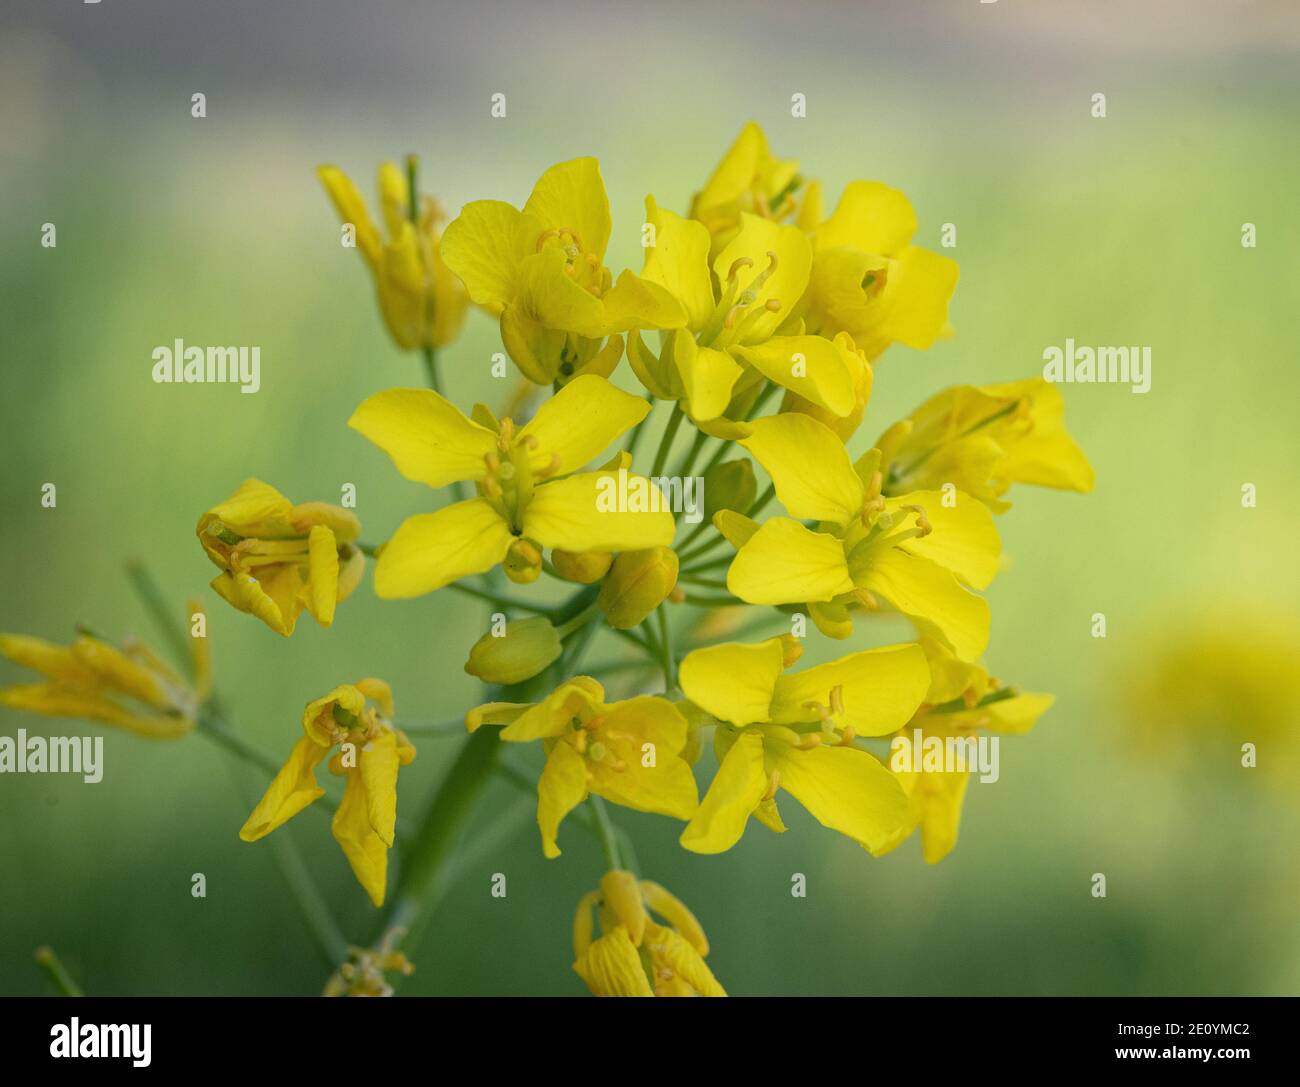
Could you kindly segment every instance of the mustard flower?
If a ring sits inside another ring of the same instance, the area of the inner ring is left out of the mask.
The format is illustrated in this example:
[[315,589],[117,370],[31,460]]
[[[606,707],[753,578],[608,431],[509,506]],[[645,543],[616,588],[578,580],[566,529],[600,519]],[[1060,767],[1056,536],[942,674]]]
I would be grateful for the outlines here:
[[[704,961],[710,951],[706,935],[696,918],[681,901],[656,882],[638,880],[631,872],[613,868],[602,877],[599,889],[586,894],[580,901],[574,921],[574,969],[594,995],[604,997],[635,996],[693,996],[722,997],[727,995]],[[594,936],[594,917],[599,915],[601,936]]]
[[361,527],[355,515],[343,508],[319,502],[294,504],[269,485],[257,479],[246,480],[231,497],[204,513],[195,530],[205,553],[221,571],[210,586],[236,609],[254,615],[279,634],[290,636],[302,611],[306,609],[322,627],[332,626],[336,606],[354,591],[364,572],[364,555],[355,545]]
[[388,852],[395,838],[398,768],[410,764],[417,753],[405,735],[391,725],[393,706],[390,687],[381,680],[363,679],[352,685],[341,685],[307,705],[302,716],[303,734],[239,832],[242,840],[253,843],[273,831],[324,794],[316,779],[316,767],[336,747],[340,748],[327,763],[331,773],[345,778],[344,796],[332,819],[332,831],[357,879],[377,908],[385,899]]
[[545,856],[552,859],[561,855],[556,840],[560,822],[592,792],[615,804],[685,820],[691,818],[698,803],[698,789],[690,767],[681,754],[687,743],[687,721],[673,704],[662,697],[644,696],[607,704],[603,686],[591,677],[579,676],[567,681],[537,704],[487,703],[467,712],[466,725],[471,733],[484,725],[504,725],[500,737],[505,742],[542,742],[547,758],[538,785],[538,820]]
[[319,166],[318,175],[343,222],[354,226],[357,246],[370,269],[376,285],[380,309],[391,336],[401,349],[438,349],[453,341],[461,330],[468,301],[463,285],[444,263],[441,253],[441,227],[446,215],[434,197],[424,195],[412,222],[409,180],[394,162],[383,162],[379,170],[379,191],[386,238],[367,212],[364,200],[352,181],[337,166]]
[[472,420],[439,394],[426,389],[392,389],[372,396],[359,406],[348,424],[388,453],[403,476],[436,488],[467,479],[476,483],[477,497],[406,519],[378,556],[375,590],[383,599],[417,596],[502,563],[510,579],[525,584],[540,575],[544,547],[574,552],[632,550],[669,544],[676,528],[668,510],[605,509],[599,499],[612,473],[576,471],[649,412],[647,401],[620,391],[603,378],[591,374],[578,377],[541,405],[532,420],[518,428],[509,417],[497,421],[485,407],[477,406]]

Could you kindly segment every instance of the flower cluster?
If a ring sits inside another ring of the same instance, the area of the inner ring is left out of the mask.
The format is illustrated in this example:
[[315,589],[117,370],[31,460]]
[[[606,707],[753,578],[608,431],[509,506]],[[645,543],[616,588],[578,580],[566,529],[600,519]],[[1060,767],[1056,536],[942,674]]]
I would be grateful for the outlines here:
[[[467,672],[502,688],[465,714],[468,744],[541,744],[536,816],[545,857],[560,857],[564,820],[580,809],[604,846],[609,872],[578,907],[574,969],[597,995],[726,995],[704,961],[709,946],[695,917],[661,886],[636,878],[605,803],[679,820],[681,846],[700,855],[729,850],[755,821],[783,833],[788,799],[871,854],[884,854],[918,832],[927,862],[952,849],[970,770],[928,765],[897,769],[883,751],[889,737],[909,733],[945,738],[1028,731],[1052,700],[999,684],[979,662],[990,641],[986,590],[1002,566],[996,518],[1015,482],[1087,492],[1093,471],[1064,427],[1060,393],[1041,379],[941,390],[868,446],[857,442],[881,357],[893,344],[919,350],[953,334],[947,311],[959,275],[954,261],[913,243],[918,219],[904,194],[878,181],[852,181],[828,214],[820,184],[772,153],[759,126],[747,124],[682,216],[646,196],[641,271],[606,266],[614,220],[596,159],[580,158],[547,169],[521,207],[495,200],[471,201],[444,229],[437,201],[417,196],[415,165],[381,167],[382,233],[352,182],[334,166],[319,175],[374,279],[384,323],[400,349],[422,351],[432,387],[379,390],[358,405],[347,425],[388,454],[400,475],[448,495],[443,505],[412,512],[382,545],[366,545],[353,512],[316,501],[295,505],[266,483],[252,479],[198,520],[197,538],[220,573],[211,585],[230,604],[289,638],[303,609],[327,628],[374,556],[374,591],[387,600],[454,588],[487,601],[509,619],[464,648]],[[414,756],[384,683],[364,679],[307,703],[300,738],[239,834],[255,842],[325,794],[314,773],[323,760],[345,783],[332,831],[374,906],[383,906],[397,816],[397,775]],[[9,638],[0,649],[52,677],[34,693],[3,692],[8,703],[157,730],[95,702],[108,684],[184,723],[172,686],[90,642],[67,652]],[[468,301],[492,317],[525,385],[498,413],[480,402],[464,410],[442,392],[436,355],[457,337]],[[331,992],[390,992],[383,971],[409,968],[390,935],[374,949],[352,948]],[[903,618],[915,633],[904,645],[859,645],[811,667],[798,667],[806,645],[857,638],[885,613]],[[638,654],[622,676],[583,674],[583,657],[598,633]],[[433,813],[459,819],[471,772],[454,770]],[[682,516],[682,488],[696,473],[703,482],[703,519]],[[717,767],[705,781],[700,752],[710,737]],[[567,585],[562,604],[534,587]],[[642,439],[658,431],[658,451],[644,457]],[[440,843],[451,830],[438,824],[422,831]]]

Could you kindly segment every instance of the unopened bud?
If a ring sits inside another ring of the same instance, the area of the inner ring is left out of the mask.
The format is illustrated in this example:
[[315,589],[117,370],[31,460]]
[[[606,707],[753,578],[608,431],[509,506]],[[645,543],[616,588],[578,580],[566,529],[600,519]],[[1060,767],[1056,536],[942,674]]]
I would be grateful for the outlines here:
[[511,545],[503,562],[503,568],[510,581],[519,584],[527,584],[537,580],[542,570],[542,552],[540,546],[525,538],[515,539]]
[[615,559],[601,589],[597,602],[609,625],[617,629],[632,629],[648,616],[669,594],[676,584],[679,566],[677,554],[670,548],[662,546],[639,551],[620,553]]
[[565,580],[582,584],[592,584],[600,580],[608,571],[613,561],[613,555],[608,552],[584,552],[578,553],[553,549],[551,555],[551,561],[557,573]]
[[540,673],[560,656],[563,646],[557,631],[545,617],[538,616],[507,622],[505,635],[499,637],[490,632],[479,639],[470,650],[464,670],[486,682],[506,685],[521,682]]
[[754,502],[757,486],[751,462],[747,458],[720,462],[707,470],[704,476],[704,518],[711,522],[715,513],[725,509],[745,513]]

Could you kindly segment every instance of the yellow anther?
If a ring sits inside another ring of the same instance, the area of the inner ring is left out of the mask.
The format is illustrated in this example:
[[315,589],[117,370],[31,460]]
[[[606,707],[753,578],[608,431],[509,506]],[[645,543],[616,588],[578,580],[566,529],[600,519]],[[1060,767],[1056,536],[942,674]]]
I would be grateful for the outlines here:
[[500,470],[501,464],[500,459],[495,451],[490,451],[484,454],[484,461],[487,469],[490,474],[495,474]]
[[814,700],[809,700],[801,704],[803,709],[814,713],[820,718],[823,723],[828,722],[830,718],[830,712],[826,706]]
[[856,588],[852,593],[862,606],[868,610],[878,610],[879,606],[878,602],[872,593],[868,590],[861,588]]
[[845,711],[842,685],[836,685],[831,689],[829,697],[830,705],[830,711],[833,716],[842,716]]
[[923,538],[929,535],[933,530],[923,507],[909,504],[901,507],[912,512],[916,515],[916,524],[917,538]]
[[502,497],[503,492],[499,482],[495,477],[488,476],[483,482],[482,486],[485,494],[489,497],[494,498],[498,498]]
[[770,774],[768,787],[765,793],[761,798],[761,802],[766,802],[774,799],[779,789],[780,783],[780,772],[774,769]]
[[852,746],[856,737],[855,730],[850,726],[844,728],[841,733],[840,738],[838,742],[838,746]]
[[605,714],[596,714],[581,722],[582,727],[590,731],[594,731],[600,728],[604,723],[606,719]]
[[549,462],[542,469],[538,470],[534,473],[537,478],[545,479],[554,475],[560,470],[561,464],[561,459],[559,453],[553,453]]
[[538,446],[538,440],[535,434],[522,435],[517,444],[528,451],[534,451]]
[[802,738],[801,742],[797,745],[800,750],[811,750],[821,745],[823,738],[822,733],[811,733]]
[[737,317],[746,308],[746,303],[741,302],[732,306],[729,310],[724,320],[724,327],[729,330],[734,328]]
[[752,267],[754,262],[750,257],[742,257],[735,260],[730,267],[727,277],[728,281],[734,281],[742,269],[746,267]]
[[515,425],[512,419],[508,417],[505,417],[500,420],[497,445],[502,452],[508,452],[513,443],[515,436]]
[[764,308],[769,312],[777,312],[781,310],[783,304],[777,299],[773,298],[768,300],[764,303]]

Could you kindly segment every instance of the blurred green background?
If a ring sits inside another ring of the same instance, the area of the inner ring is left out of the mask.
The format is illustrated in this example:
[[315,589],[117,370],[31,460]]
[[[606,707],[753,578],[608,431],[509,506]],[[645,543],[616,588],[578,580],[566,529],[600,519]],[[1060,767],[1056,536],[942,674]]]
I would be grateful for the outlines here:
[[[797,159],[834,194],[850,178],[878,178],[907,191],[920,217],[919,243],[937,249],[941,223],[957,224],[956,338],[925,353],[888,351],[854,452],[942,385],[1032,376],[1048,344],[1150,344],[1154,388],[1065,386],[1068,425],[1098,470],[1092,496],[1019,489],[1000,525],[1009,563],[992,588],[992,672],[1059,701],[1034,733],[1003,742],[1001,781],[970,788],[959,846],[940,866],[925,867],[916,841],[877,861],[787,803],[785,836],[755,824],[723,857],[695,857],[676,846],[677,823],[614,809],[635,838],[641,870],[685,898],[712,937],[711,967],[733,994],[1244,994],[1300,991],[1296,788],[1239,768],[1236,742],[1188,727],[1139,752],[1128,686],[1199,615],[1296,611],[1297,190],[1298,21],[1292,4],[1067,3],[777,4],[280,3],[9,4],[0,18],[0,315],[5,333],[0,404],[2,628],[66,641],[79,621],[112,638],[154,632],[121,573],[127,557],[143,557],[179,607],[188,593],[207,600],[217,684],[244,734],[280,758],[293,742],[303,704],[338,683],[374,673],[393,683],[400,717],[449,721],[481,693],[460,666],[483,627],[482,610],[450,592],[399,603],[377,601],[367,581],[325,632],[305,617],[290,641],[218,602],[193,531],[198,514],[255,474],[296,500],[337,500],[343,482],[355,482],[367,540],[437,501],[343,424],[358,401],[384,387],[421,383],[420,363],[387,340],[360,257],[340,248],[338,222],[313,174],[318,162],[343,166],[373,201],[377,162],[418,151],[424,182],[453,212],[470,198],[522,200],[547,165],[584,153],[599,156],[615,213],[610,268],[639,267],[643,197],[682,211],[746,119],[763,123],[776,154]],[[290,994],[318,992],[325,973],[264,844],[241,844],[240,773],[202,734],[158,744],[104,729],[106,772],[98,786],[55,775],[0,776],[0,993],[46,993],[31,950],[48,942],[94,994]],[[569,943],[573,906],[603,870],[596,842],[571,820],[559,861],[544,861],[526,800],[505,783],[486,794],[404,992],[440,994],[580,994]],[[261,345],[262,390],[152,384],[150,350],[179,337],[190,343]],[[320,815],[306,812],[288,826],[352,939],[368,936],[374,916]],[[472,313],[461,342],[444,353],[445,387],[463,407],[509,395],[487,372],[500,340],[491,319]],[[461,741],[425,738],[399,789],[402,817],[416,818]],[[1,727],[89,733],[92,727],[7,714]],[[492,93],[507,94],[508,118],[489,118]],[[811,636],[808,660],[844,649]],[[1258,224],[1258,248],[1240,246],[1241,223]],[[41,223],[57,224],[58,248],[40,247]],[[1242,483],[1257,484],[1258,509],[1240,507]],[[45,481],[58,484],[57,510],[38,503]],[[207,94],[207,119],[190,118],[192,93]],[[1106,613],[1108,638],[1090,637],[1092,613]],[[489,896],[493,872],[507,874],[508,897]],[[207,899],[190,897],[192,873],[207,875]],[[807,875],[808,898],[791,898],[793,872]],[[807,95],[807,119],[790,118],[794,92]],[[1090,896],[1094,872],[1107,874],[1108,898]],[[1107,94],[1107,118],[1089,116],[1096,91]],[[509,752],[530,773],[540,752]],[[26,677],[2,661],[0,683]]]

